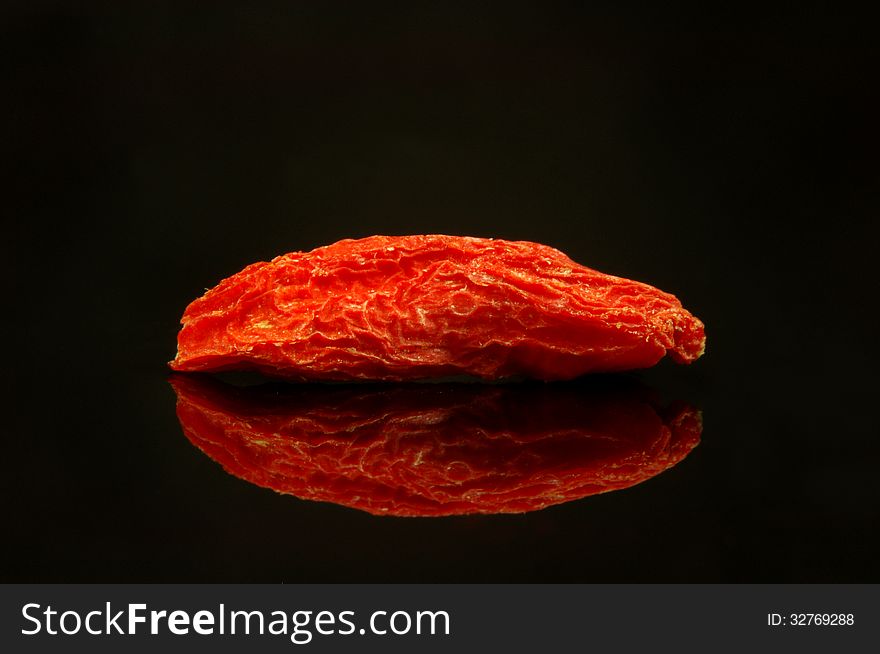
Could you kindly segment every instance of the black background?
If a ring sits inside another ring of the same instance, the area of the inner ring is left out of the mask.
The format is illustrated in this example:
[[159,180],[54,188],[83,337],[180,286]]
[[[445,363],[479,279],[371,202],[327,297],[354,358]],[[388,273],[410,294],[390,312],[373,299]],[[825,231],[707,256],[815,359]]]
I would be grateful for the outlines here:
[[[4,346],[11,364],[3,378],[2,581],[880,581],[875,356],[877,150],[874,145],[876,77],[870,21],[833,3],[715,7],[658,4],[651,10],[624,3],[188,3],[95,3],[74,9],[60,3],[10,2],[2,10],[4,178]],[[421,519],[377,518],[349,509],[281,496],[227,475],[180,434],[165,364],[174,354],[178,318],[189,301],[246,264],[348,237],[431,232],[535,240],[560,248],[579,262],[672,291],[707,324],[708,354],[690,368],[664,364],[635,375],[664,394],[696,403],[704,412],[703,442],[682,464],[640,486],[523,515]]]

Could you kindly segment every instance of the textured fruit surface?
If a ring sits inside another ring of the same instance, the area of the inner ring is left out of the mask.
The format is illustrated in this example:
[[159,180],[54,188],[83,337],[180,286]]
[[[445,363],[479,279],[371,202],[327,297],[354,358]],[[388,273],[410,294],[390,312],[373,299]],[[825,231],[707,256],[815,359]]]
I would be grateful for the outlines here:
[[386,386],[304,386],[235,388],[201,376],[174,375],[171,382],[177,394],[177,415],[188,439],[231,474],[255,484],[304,499],[330,502],[380,515],[431,516],[528,512],[591,495],[626,488],[647,480],[680,462],[699,443],[701,420],[699,412],[681,404],[660,411],[650,393],[643,390],[600,391],[579,385],[544,385],[411,384]]
[[221,283],[190,304],[183,315],[177,355],[170,367],[178,371],[253,370],[288,378],[322,380],[398,380],[461,375],[491,379],[518,376],[547,380],[570,379],[587,373],[617,371],[653,366],[668,352],[676,362],[690,363],[703,353],[705,340],[703,324],[686,310],[674,296],[642,283],[607,275],[575,263],[560,251],[537,243],[435,235],[391,237],[381,236],[343,241],[305,253],[294,253],[251,265]]

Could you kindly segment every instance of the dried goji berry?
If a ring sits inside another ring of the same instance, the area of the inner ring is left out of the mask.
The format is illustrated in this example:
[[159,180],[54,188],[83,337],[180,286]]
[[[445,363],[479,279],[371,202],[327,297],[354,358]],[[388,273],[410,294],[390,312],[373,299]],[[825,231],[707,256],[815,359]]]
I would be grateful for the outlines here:
[[490,379],[517,375],[547,380],[569,379],[590,372],[627,370],[652,366],[668,352],[677,362],[691,362],[704,352],[704,325],[686,310],[674,296],[642,283],[607,275],[575,263],[560,251],[536,243],[434,235],[394,237],[380,236],[340,242],[305,253],[292,253],[246,267],[189,305],[183,316],[173,368],[182,371],[253,369],[290,378],[336,380],[400,380],[465,374]]
[[697,410],[680,404],[660,412],[653,397],[643,390],[596,390],[578,385],[512,385],[434,384],[331,386],[311,385],[235,388],[205,377],[177,375],[171,379],[177,395],[177,414],[187,438],[228,472],[257,485],[306,499],[331,502],[379,515],[430,516],[478,513],[516,513],[530,511],[595,494],[630,487],[657,475],[682,460],[699,442],[702,421]]

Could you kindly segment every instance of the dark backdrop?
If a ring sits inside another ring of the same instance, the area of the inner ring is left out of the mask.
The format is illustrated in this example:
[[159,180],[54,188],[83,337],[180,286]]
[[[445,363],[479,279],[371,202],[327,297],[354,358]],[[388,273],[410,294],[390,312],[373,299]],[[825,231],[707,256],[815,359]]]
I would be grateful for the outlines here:
[[[869,21],[830,2],[760,8],[659,5],[650,10],[623,3],[274,3],[106,2],[75,8],[60,3],[9,2],[2,9],[4,146],[4,345],[11,364],[3,378],[2,581],[880,581],[878,522],[875,295],[877,152],[874,142],[876,70],[866,64],[874,44]],[[671,290],[707,324],[708,354],[690,368],[665,364],[636,376],[665,394],[699,405],[706,421],[702,444],[680,465],[641,486],[524,515],[422,519],[377,518],[347,508],[284,497],[229,476],[181,435],[164,363],[174,356],[178,318],[189,301],[248,263],[350,237],[431,232],[536,240],[560,248],[579,262]]]

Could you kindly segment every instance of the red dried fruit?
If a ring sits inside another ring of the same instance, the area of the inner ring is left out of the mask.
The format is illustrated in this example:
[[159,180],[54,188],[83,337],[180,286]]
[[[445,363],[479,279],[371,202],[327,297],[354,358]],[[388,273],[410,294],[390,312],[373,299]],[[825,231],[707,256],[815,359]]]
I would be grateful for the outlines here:
[[177,395],[177,414],[187,438],[230,473],[257,485],[309,500],[330,502],[380,515],[429,516],[468,514],[520,513],[639,484],[677,464],[698,444],[701,430],[700,412],[680,404],[659,413],[648,391],[601,391],[578,385],[507,385],[417,384],[388,386],[314,386],[235,388],[205,377],[177,375],[171,381]]
[[690,363],[704,353],[704,326],[671,295],[643,283],[607,275],[577,264],[556,249],[535,243],[434,235],[394,237],[377,236],[356,240],[346,240],[305,253],[294,253],[251,265],[224,281],[188,306],[183,316],[176,359],[169,365],[180,372],[248,369],[290,378],[324,380],[400,380],[465,374],[491,380],[516,375],[546,380],[570,379],[588,373],[626,370],[653,366],[668,352],[676,362]]

